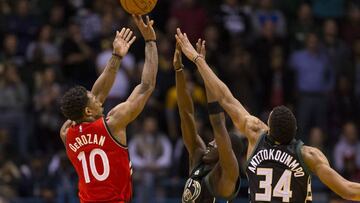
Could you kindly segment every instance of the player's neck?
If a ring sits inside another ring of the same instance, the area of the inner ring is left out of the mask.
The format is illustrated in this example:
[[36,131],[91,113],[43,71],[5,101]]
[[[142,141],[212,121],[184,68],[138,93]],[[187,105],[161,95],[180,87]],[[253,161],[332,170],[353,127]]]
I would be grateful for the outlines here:
[[76,120],[76,124],[87,123],[94,122],[96,119],[93,117],[88,117],[86,118],[81,119],[77,121]]

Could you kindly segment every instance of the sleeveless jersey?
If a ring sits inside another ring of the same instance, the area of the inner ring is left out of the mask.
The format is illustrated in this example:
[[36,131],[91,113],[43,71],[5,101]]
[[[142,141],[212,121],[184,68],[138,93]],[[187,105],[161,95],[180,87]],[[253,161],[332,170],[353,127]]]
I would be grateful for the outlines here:
[[82,203],[95,202],[102,202],[113,203],[128,202],[131,200],[132,192],[132,184],[131,175],[132,171],[127,148],[123,146],[115,140],[111,134],[103,117],[91,123],[82,123],[69,128],[66,138],[66,151],[68,156],[78,175],[79,179],[78,185],[79,189],[79,198]]
[[293,140],[289,145],[277,145],[266,135],[262,135],[259,139],[257,144],[252,154],[249,158],[246,167],[246,172],[249,183],[250,202],[254,203],[267,202],[278,203],[282,202],[303,203],[307,203],[312,202],[311,181],[311,175],[302,158],[301,152],[302,142],[298,140]]
[[[182,197],[182,203],[229,203],[229,201],[227,200],[215,197],[214,193],[213,193],[209,183],[208,175],[210,171],[214,168],[203,163],[200,163],[192,172],[185,185],[184,191]],[[231,200],[236,197],[239,191],[240,187],[240,179],[239,179],[235,189],[235,191],[233,195],[227,199]]]

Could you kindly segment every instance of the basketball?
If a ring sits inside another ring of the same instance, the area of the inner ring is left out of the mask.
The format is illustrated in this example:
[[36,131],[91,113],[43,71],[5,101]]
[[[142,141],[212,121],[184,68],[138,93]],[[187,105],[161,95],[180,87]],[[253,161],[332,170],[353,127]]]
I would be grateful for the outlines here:
[[158,0],[120,0],[120,2],[125,11],[131,14],[143,15],[148,13],[152,11],[156,5],[157,1]]

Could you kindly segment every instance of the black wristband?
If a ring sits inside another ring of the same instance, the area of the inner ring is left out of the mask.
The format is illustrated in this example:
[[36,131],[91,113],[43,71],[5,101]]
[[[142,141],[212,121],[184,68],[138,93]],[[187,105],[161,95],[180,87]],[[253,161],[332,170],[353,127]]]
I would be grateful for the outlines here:
[[151,42],[155,42],[156,44],[156,40],[145,40],[145,43]]
[[218,114],[224,112],[223,108],[222,108],[218,102],[210,102],[212,103],[208,103],[208,110],[209,114]]
[[115,53],[112,53],[112,55],[121,59],[123,58],[123,57]]

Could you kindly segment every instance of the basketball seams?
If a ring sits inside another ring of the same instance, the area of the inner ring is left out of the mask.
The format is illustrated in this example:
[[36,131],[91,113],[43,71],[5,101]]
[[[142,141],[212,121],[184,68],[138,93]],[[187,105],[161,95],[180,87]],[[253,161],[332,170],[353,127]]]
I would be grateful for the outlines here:
[[[145,12],[146,14],[147,10],[143,10],[143,8],[141,8],[136,0],[131,0],[133,4],[135,4],[136,7],[143,12]],[[142,13],[138,13],[136,14],[140,14]]]
[[122,6],[125,11],[131,14],[134,14],[143,15],[148,13],[154,9],[157,3],[157,0],[120,0],[120,2]]

